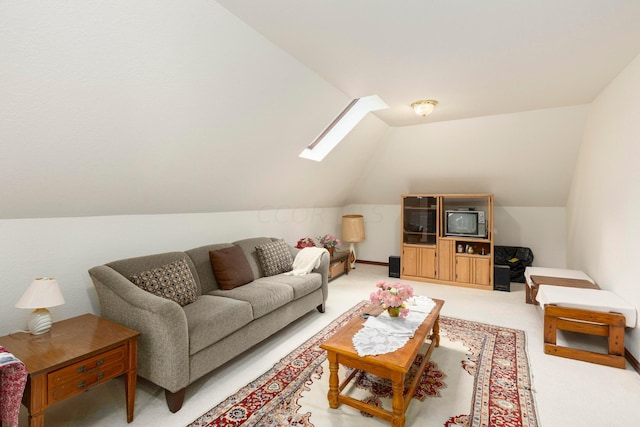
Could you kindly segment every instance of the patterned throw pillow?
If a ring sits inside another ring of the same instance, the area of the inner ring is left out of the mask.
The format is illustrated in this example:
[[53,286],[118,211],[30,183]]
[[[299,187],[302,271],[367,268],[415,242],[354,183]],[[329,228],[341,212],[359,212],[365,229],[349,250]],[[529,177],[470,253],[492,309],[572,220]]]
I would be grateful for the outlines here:
[[261,245],[256,247],[256,253],[265,277],[279,274],[290,271],[292,270],[293,258],[288,246],[284,240],[278,240],[271,243]]
[[197,297],[197,288],[195,280],[185,259],[181,259],[154,269],[134,274],[129,280],[142,289],[158,296],[174,301],[182,306],[189,304],[195,301]]

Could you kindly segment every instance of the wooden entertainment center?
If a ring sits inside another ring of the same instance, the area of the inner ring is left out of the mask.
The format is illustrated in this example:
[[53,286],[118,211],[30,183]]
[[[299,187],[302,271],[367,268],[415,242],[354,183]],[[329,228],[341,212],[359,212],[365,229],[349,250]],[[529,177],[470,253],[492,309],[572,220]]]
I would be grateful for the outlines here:
[[[401,199],[401,278],[405,279],[493,290],[494,245],[493,234],[493,213],[494,203],[492,194],[402,194]],[[466,236],[464,232],[447,230],[447,211],[455,213],[471,213],[470,217],[483,218],[477,220],[477,230]],[[479,221],[485,221],[482,226]]]

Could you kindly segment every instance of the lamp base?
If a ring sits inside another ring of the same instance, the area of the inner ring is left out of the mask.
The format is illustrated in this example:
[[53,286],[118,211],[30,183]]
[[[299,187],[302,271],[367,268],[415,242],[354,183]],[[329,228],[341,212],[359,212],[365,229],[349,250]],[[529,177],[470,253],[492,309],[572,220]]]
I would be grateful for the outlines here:
[[44,334],[50,330],[52,323],[52,318],[50,312],[45,308],[40,308],[33,311],[30,319],[28,324],[31,334],[36,335]]
[[354,243],[350,243],[350,258],[349,256],[350,267],[351,269],[355,269],[356,257],[355,247]]

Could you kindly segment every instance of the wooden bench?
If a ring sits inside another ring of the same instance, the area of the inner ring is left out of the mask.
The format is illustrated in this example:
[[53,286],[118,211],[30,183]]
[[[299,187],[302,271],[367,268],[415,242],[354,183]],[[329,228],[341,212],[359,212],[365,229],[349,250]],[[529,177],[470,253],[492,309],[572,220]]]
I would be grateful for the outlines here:
[[[592,278],[582,271],[578,270],[528,266],[525,270],[525,279],[526,283],[525,292],[525,297],[526,303],[537,305],[536,295],[539,285],[548,284],[557,286],[590,288],[599,289]],[[536,279],[535,284],[533,278],[535,277]]]
[[583,279],[577,279],[561,277],[542,276],[536,275],[530,275],[531,282],[531,286],[527,286],[527,292],[526,303],[538,305],[539,304],[536,298],[539,286],[544,285],[568,287],[590,289],[600,289],[598,285],[590,281]]
[[[597,289],[563,288],[545,285],[541,285],[538,290],[537,297],[544,309],[544,350],[547,354],[595,363],[624,369],[626,367],[624,341],[625,327],[636,327],[636,309],[621,298],[611,292]],[[568,331],[599,336],[608,338],[608,348],[607,353],[603,353],[557,345],[557,329]]]

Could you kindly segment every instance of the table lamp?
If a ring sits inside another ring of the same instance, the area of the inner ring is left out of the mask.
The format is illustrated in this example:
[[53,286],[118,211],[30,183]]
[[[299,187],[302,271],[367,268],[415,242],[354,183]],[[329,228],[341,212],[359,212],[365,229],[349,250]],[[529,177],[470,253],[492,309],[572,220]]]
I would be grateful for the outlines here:
[[342,242],[350,242],[350,258],[351,268],[354,269],[356,260],[355,243],[365,240],[364,220],[362,215],[343,215],[342,220]]
[[17,308],[34,309],[29,322],[29,331],[34,335],[44,334],[50,330],[52,323],[51,315],[47,308],[61,305],[65,303],[57,282],[55,278],[36,278],[27,289],[15,306]]

